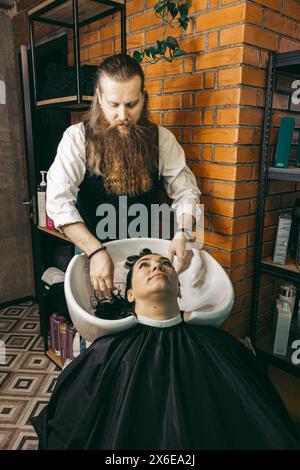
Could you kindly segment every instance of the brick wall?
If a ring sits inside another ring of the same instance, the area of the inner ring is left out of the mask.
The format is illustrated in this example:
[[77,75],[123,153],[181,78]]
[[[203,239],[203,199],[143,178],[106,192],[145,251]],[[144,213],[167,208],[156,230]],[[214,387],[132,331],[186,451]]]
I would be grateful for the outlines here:
[[[151,115],[154,121],[169,128],[175,135],[185,149],[187,161],[197,178],[202,194],[201,202],[205,204],[205,247],[227,270],[234,284],[236,295],[235,307],[224,328],[241,337],[248,332],[249,327],[258,186],[260,154],[264,108],[268,50],[283,52],[300,48],[300,2],[296,0],[259,0],[255,1],[213,0],[192,0],[191,19],[187,30],[183,33],[180,29],[170,30],[187,54],[184,58],[168,63],[148,64],[144,65]],[[81,56],[83,63],[98,64],[99,58],[120,51],[119,22],[118,14],[81,28]],[[155,17],[153,9],[156,0],[128,0],[127,5],[127,46],[130,53],[141,45],[151,45],[161,37],[162,31],[159,18]],[[267,201],[268,214],[266,219],[265,242],[265,254],[272,252],[279,209],[289,207],[294,203],[296,185],[288,183],[275,183],[271,188],[271,195]],[[18,13],[15,18],[17,42],[29,40],[25,12],[34,3],[29,0],[20,0],[17,4]],[[286,98],[277,97],[275,118],[277,125],[271,138],[275,143],[280,115],[286,112]],[[43,25],[38,34],[44,34],[48,27]],[[70,40],[69,59],[72,63],[72,45]],[[271,281],[266,281],[266,292]],[[81,117],[73,115],[74,122]]]

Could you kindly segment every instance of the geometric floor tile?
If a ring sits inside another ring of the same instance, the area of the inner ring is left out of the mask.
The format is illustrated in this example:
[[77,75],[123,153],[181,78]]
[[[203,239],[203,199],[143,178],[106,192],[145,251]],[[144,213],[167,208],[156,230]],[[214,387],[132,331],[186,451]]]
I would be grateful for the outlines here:
[[60,372],[58,368],[45,356],[43,339],[40,335],[40,326],[38,306],[31,301],[0,309],[0,450],[36,450],[38,446],[38,440],[35,432],[29,421],[31,417],[38,415],[48,402]]

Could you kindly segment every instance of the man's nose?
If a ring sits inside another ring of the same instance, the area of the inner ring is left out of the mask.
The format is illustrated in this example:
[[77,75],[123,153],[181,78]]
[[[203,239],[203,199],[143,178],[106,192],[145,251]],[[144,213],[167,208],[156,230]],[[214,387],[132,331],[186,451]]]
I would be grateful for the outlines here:
[[162,264],[160,263],[155,263],[153,267],[153,271],[155,271],[157,269],[162,270]]
[[127,117],[127,110],[125,106],[121,106],[119,109],[119,111],[118,116],[120,120],[124,121]]

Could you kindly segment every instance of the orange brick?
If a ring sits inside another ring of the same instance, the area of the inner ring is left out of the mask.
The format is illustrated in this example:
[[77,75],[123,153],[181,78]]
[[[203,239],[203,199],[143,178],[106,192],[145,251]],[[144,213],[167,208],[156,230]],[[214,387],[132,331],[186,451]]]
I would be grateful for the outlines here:
[[204,238],[205,244],[214,246],[227,251],[231,251],[246,248],[247,244],[247,238],[245,235],[237,236],[226,236],[222,234],[218,234],[210,231],[205,230],[204,234]]
[[115,39],[114,42],[114,51],[115,55],[117,53],[121,53],[121,40],[119,39]]
[[242,47],[234,47],[231,48],[220,50],[213,52],[202,54],[196,57],[195,68],[197,70],[202,70],[224,66],[227,66],[231,64],[243,63],[243,56],[244,52]]
[[156,112],[150,111],[149,114],[150,120],[157,124],[157,125],[161,125],[162,123],[162,114],[158,112]]
[[193,171],[196,176],[201,176],[206,178],[217,179],[232,181],[238,181],[247,180],[251,179],[252,171],[252,165],[226,165],[218,163],[217,164],[211,163],[206,163],[203,162],[199,163],[193,163]]
[[211,213],[217,214],[229,217],[235,217],[244,216],[249,214],[249,201],[239,201],[236,203],[232,201],[228,201],[214,197],[210,198],[206,196],[201,196],[201,203],[204,204],[205,210]]
[[157,0],[146,0],[146,9],[153,7],[157,2]]
[[215,197],[218,197],[226,199],[235,199],[236,185],[235,183],[224,183],[214,182],[213,185],[212,192]]
[[101,41],[113,38],[114,37],[120,36],[120,32],[121,30],[119,21],[114,23],[110,24],[102,28],[101,27],[100,33]]
[[200,112],[198,111],[181,111],[179,112],[168,112],[164,113],[164,124],[168,126],[169,125],[200,125]]
[[[172,75],[179,75],[181,70],[181,61],[177,59],[172,62],[173,63],[165,62],[160,62],[153,64],[147,64],[145,67],[145,75],[147,79],[152,78],[157,78]],[[174,82],[174,79],[172,79],[172,82]]]
[[182,97],[182,108],[192,108],[193,102],[193,95],[191,94],[183,94]]
[[106,41],[106,42],[93,46],[88,49],[88,53],[89,59],[98,57],[101,58],[104,56],[112,54],[114,49],[114,43],[111,41]]
[[180,47],[182,49],[187,53],[192,53],[202,51],[206,50],[205,49],[205,36],[203,35],[196,35],[192,37],[185,38],[179,41]]
[[283,37],[280,37],[279,40],[279,45],[278,52],[282,52],[281,53],[295,50],[299,50],[299,42],[293,41],[290,40]]
[[149,97],[148,104],[148,109],[150,110],[171,109],[179,109],[181,106],[181,102],[180,104],[181,99],[180,95],[175,95],[171,96],[167,95],[163,95],[159,96],[153,96]]
[[213,154],[212,147],[210,146],[204,146],[203,149],[203,160],[208,161],[212,161]]
[[248,2],[246,3],[245,18],[245,22],[248,23],[252,23],[258,25],[262,25],[263,23],[263,10],[261,7]]
[[244,3],[239,5],[222,8],[200,15],[196,19],[196,31],[198,32],[216,28],[227,25],[230,25],[234,23],[238,23],[244,21],[246,13],[246,6]]
[[237,198],[250,198],[257,197],[258,191],[258,186],[259,186],[257,182],[250,182],[246,183],[237,183],[236,187],[236,191],[235,193]]
[[180,129],[176,128],[169,128],[171,127],[167,128],[172,132],[178,141],[180,140]]
[[133,17],[129,19],[130,27],[129,31],[132,32],[145,29],[145,26],[150,27],[161,23],[161,18],[156,16],[153,10],[150,10],[150,11]]
[[[163,36],[164,31],[164,27],[163,26],[159,26],[150,30],[146,31],[146,45],[156,44],[157,39],[161,39]],[[182,36],[182,29],[177,27],[178,28],[174,28],[174,29],[169,26],[167,26],[166,31],[166,37],[168,36],[172,36],[178,39],[178,38]],[[144,28],[148,26],[145,23]]]
[[295,27],[296,23],[288,18],[287,18],[282,15],[275,13],[276,12],[266,10],[264,13],[264,26],[269,29],[277,33],[277,34],[280,33],[284,35],[289,36],[291,35],[291,33]]
[[285,15],[290,17],[295,20],[300,21],[300,13],[299,2],[298,2],[294,0],[290,0],[287,2],[283,2],[283,12]]
[[189,13],[191,14],[196,12],[205,10],[207,7],[207,0],[193,0],[191,4],[191,9],[190,7]]
[[160,80],[149,80],[151,81],[146,81],[145,86],[146,89],[149,95],[154,94],[161,94],[162,90],[162,81]]
[[240,93],[241,93],[239,88],[233,88],[231,89],[218,90],[210,91],[204,91],[200,93],[196,93],[195,98],[195,106],[198,107],[216,106],[230,104],[236,104],[236,105],[240,104]]
[[94,43],[96,43],[100,41],[100,32],[99,30],[80,36],[80,46],[83,47],[88,46]]
[[206,110],[208,111],[204,111],[203,120],[203,125],[213,125],[214,123],[214,116],[215,112],[211,110]]
[[216,124],[219,126],[224,125],[228,126],[229,125],[234,125],[239,124],[239,119],[240,109],[238,108],[226,108],[222,109],[218,109],[217,112],[217,117]]
[[183,73],[191,73],[193,69],[193,57],[187,57],[183,59]]
[[[134,14],[144,10],[144,4],[143,0],[133,0],[129,1],[127,0],[126,3],[126,16],[128,17]],[[153,3],[153,0],[152,1]],[[148,6],[147,7],[148,9]]]
[[187,143],[191,143],[191,132],[192,132],[190,128],[184,128],[182,131],[182,142]]
[[140,32],[142,33],[129,34],[126,36],[127,48],[129,50],[135,48],[140,48],[140,46],[144,44],[144,32]]
[[203,76],[200,74],[192,74],[194,75],[189,75],[178,77],[171,79],[165,79],[163,87],[165,92],[186,91],[201,89],[203,88]]
[[[273,10],[281,11],[281,0],[256,0],[256,3],[258,3],[262,5],[270,8]],[[264,13],[266,13],[269,11],[267,10],[266,9]]]
[[239,163],[248,162],[256,162],[260,160],[261,155],[260,148],[254,147],[229,147],[215,146],[215,161],[226,162],[241,162]]
[[193,143],[223,143],[232,144],[238,142],[238,128],[204,128],[202,129],[194,129],[193,134]]
[[243,58],[242,62],[245,64],[252,65],[256,67],[259,67],[260,57],[260,51],[257,49],[253,47],[248,47],[250,46],[245,45],[243,49]]
[[241,84],[242,82],[242,71],[243,67],[231,67],[227,69],[222,69],[218,71],[218,86],[223,87],[223,86]]
[[239,104],[242,105],[255,106],[256,104],[257,94],[257,90],[254,88],[241,88],[240,91],[240,100]]
[[188,160],[199,160],[200,154],[200,148],[198,145],[190,144],[183,144],[182,146],[185,152],[186,158]]
[[241,125],[249,125],[262,126],[263,124],[264,114],[262,110],[241,108],[240,110],[239,123]]
[[220,46],[232,45],[233,44],[242,43],[244,40],[244,36],[245,26],[243,23],[242,25],[238,25],[233,27],[224,29],[220,31]]
[[263,47],[271,50],[275,50],[277,46],[278,35],[260,28],[248,25],[245,25],[245,29],[244,42],[259,47]]
[[210,32],[212,33],[208,33],[208,41],[209,49],[216,49],[218,46],[218,37],[219,33],[217,32]]
[[205,89],[212,88],[216,87],[215,86],[215,73],[213,72],[208,72],[204,74],[205,76],[204,81],[204,85]]

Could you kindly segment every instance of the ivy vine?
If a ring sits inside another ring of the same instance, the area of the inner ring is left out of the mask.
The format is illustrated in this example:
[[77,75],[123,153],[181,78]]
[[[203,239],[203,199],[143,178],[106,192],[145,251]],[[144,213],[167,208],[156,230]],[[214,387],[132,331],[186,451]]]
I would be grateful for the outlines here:
[[175,58],[183,56],[186,52],[180,48],[177,39],[172,36],[166,37],[166,32],[167,26],[174,28],[174,23],[180,25],[185,30],[187,29],[189,22],[189,17],[188,15],[191,4],[191,0],[184,0],[186,1],[179,0],[175,1],[169,0],[162,0],[157,2],[154,6],[155,16],[162,17],[162,23],[164,27],[163,36],[161,40],[157,40],[155,46],[145,47],[141,46],[140,50],[134,51],[133,58],[140,63],[144,60],[149,63],[155,63],[159,61],[165,61],[172,62]]

